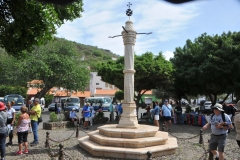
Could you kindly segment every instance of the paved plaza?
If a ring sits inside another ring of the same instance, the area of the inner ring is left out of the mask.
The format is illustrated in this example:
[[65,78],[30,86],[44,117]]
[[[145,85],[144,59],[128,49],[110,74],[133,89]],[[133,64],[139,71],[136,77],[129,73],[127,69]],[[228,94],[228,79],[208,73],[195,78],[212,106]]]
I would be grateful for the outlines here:
[[[16,135],[13,139],[13,146],[6,147],[6,160],[17,160],[21,159],[26,160],[46,160],[57,159],[49,157],[47,148],[45,148],[46,132],[50,132],[50,138],[54,140],[59,141],[69,138],[68,140],[62,143],[64,146],[64,152],[68,155],[64,159],[81,160],[114,160],[111,158],[107,158],[95,157],[90,154],[81,148],[79,147],[75,132],[76,128],[61,128],[54,130],[47,131],[42,129],[42,123],[39,128],[39,145],[33,147],[29,146],[29,154],[25,154],[18,156],[14,154],[18,150],[17,139]],[[179,147],[175,154],[167,156],[153,158],[153,160],[191,160],[204,159],[204,152],[203,148],[199,144],[199,134],[201,127],[196,126],[182,125],[173,125],[171,134],[179,138],[186,138],[186,139],[178,139],[178,143]],[[228,137],[226,148],[226,158],[229,160],[236,160],[240,159],[240,153],[236,143],[235,138],[236,133],[234,129]],[[203,137],[205,144],[206,149],[207,147],[207,141],[210,137],[210,129],[209,129],[203,133]],[[51,150],[53,153],[57,153],[59,148],[59,143],[54,142],[50,141],[50,145],[53,145]],[[90,132],[96,130],[99,125],[93,125],[90,129],[86,131],[86,132]],[[80,130],[79,137],[86,136],[85,131]],[[28,141],[31,142],[33,141],[33,134],[29,134]],[[43,112],[43,117],[48,117],[49,114],[47,110]],[[48,119],[44,118],[44,121],[48,121]],[[187,138],[196,137],[188,140]]]

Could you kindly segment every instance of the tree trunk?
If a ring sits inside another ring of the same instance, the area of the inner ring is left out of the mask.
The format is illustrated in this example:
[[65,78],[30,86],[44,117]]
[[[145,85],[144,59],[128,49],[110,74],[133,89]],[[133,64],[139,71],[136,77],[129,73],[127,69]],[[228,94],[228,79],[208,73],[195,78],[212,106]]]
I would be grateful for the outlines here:
[[46,86],[43,88],[42,89],[39,93],[38,91],[37,94],[36,93],[35,98],[41,98],[45,96],[45,94],[53,87],[47,86]]

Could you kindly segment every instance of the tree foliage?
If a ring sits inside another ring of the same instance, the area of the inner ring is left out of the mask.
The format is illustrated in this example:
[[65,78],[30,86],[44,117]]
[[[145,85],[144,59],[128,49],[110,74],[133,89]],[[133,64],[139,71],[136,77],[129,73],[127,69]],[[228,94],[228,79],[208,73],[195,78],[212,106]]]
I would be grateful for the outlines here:
[[190,95],[207,95],[214,104],[215,104],[217,100],[217,96],[226,93],[231,93],[237,90],[235,89],[239,87],[239,77],[237,72],[240,68],[240,59],[239,55],[240,51],[240,47],[239,43],[240,37],[240,32],[228,32],[221,35],[216,35],[210,36],[205,33],[200,36],[193,41],[187,40],[185,45],[181,49],[181,46],[175,49],[174,56],[171,60],[175,69],[174,76],[174,85],[176,93],[179,97]]
[[[173,70],[171,63],[165,59],[161,53],[155,56],[150,52],[146,52],[145,54],[138,56],[140,55],[135,55],[135,59],[134,63],[136,72],[135,75],[134,79],[135,99],[137,106],[139,106],[139,101],[142,96],[146,91],[160,87],[164,87],[168,85],[170,82],[171,74]],[[124,66],[124,57],[121,57],[115,61],[110,61],[107,63],[102,63],[98,65],[98,75],[101,76],[102,80],[110,84],[112,84],[118,87],[119,89],[124,90],[124,76],[123,72]]]
[[19,86],[14,87],[7,85],[1,85],[0,88],[0,97],[4,97],[5,95],[12,94],[19,94],[23,96],[24,97],[26,97],[27,93],[27,89],[23,87],[19,87]]
[[124,92],[121,90],[119,90],[115,92],[115,97],[116,99],[121,101],[122,100],[124,99]]
[[73,3],[66,6],[55,5],[51,4],[42,3],[38,1],[34,0],[2,0],[0,3],[0,46],[4,48],[10,54],[14,56],[22,56],[24,52],[21,52],[27,49],[28,51],[32,50],[34,45],[44,44],[48,41],[53,39],[53,35],[55,34],[58,27],[62,25],[65,21],[69,20],[73,20],[81,16],[81,12],[83,12],[82,6],[83,6],[82,0],[77,0]]
[[29,75],[27,75],[29,80],[38,79],[43,80],[44,86],[37,96],[42,97],[54,86],[59,87],[63,87],[69,90],[79,90],[84,91],[89,83],[89,71],[86,66],[82,66],[82,65],[77,58],[77,51],[75,46],[71,43],[63,39],[58,39],[46,45],[38,47],[34,49],[32,53],[30,54],[28,59],[23,61],[23,68],[28,68],[24,71]]
[[35,96],[41,98],[53,87],[63,87],[69,90],[69,91],[74,90],[84,91],[87,86],[89,82],[89,71],[86,66],[81,64],[81,62],[78,57],[77,50],[76,46],[72,43],[66,40],[62,39],[57,39],[45,45],[39,47],[35,47],[32,52],[26,52],[26,58],[20,60],[14,57],[6,55],[5,61],[0,61],[5,67],[1,73],[2,74],[1,83],[4,84],[8,84],[13,86],[18,85],[26,86],[26,83],[30,81],[35,79],[42,80],[44,84],[39,88],[43,89]]

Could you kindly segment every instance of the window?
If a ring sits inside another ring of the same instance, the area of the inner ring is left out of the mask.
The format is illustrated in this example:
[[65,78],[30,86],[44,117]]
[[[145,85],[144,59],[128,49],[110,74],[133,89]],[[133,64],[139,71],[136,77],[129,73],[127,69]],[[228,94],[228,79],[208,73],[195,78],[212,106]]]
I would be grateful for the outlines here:
[[99,83],[96,83],[96,85],[99,85]]

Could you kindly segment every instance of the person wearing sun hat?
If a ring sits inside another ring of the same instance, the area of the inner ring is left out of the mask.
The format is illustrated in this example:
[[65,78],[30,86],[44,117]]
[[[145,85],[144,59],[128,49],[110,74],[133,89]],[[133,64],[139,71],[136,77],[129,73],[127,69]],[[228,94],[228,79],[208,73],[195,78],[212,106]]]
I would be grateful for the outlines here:
[[236,136],[236,140],[239,147],[240,147],[240,99],[237,103],[235,116],[234,117],[234,122],[237,134]]
[[228,135],[228,129],[229,129],[233,128],[232,123],[230,117],[226,114],[224,113],[223,106],[220,104],[215,104],[212,108],[214,113],[211,117],[210,121],[205,125],[204,125],[202,129],[204,130],[208,128],[208,126],[211,126],[211,130],[212,132],[209,144],[210,151],[216,156],[215,160],[224,160],[224,149],[226,144],[226,140]]
[[3,102],[0,102],[0,146],[1,160],[5,160],[5,150],[6,144],[5,146],[7,134],[7,128],[6,124],[7,120],[7,114],[6,110],[5,112],[6,108]]

